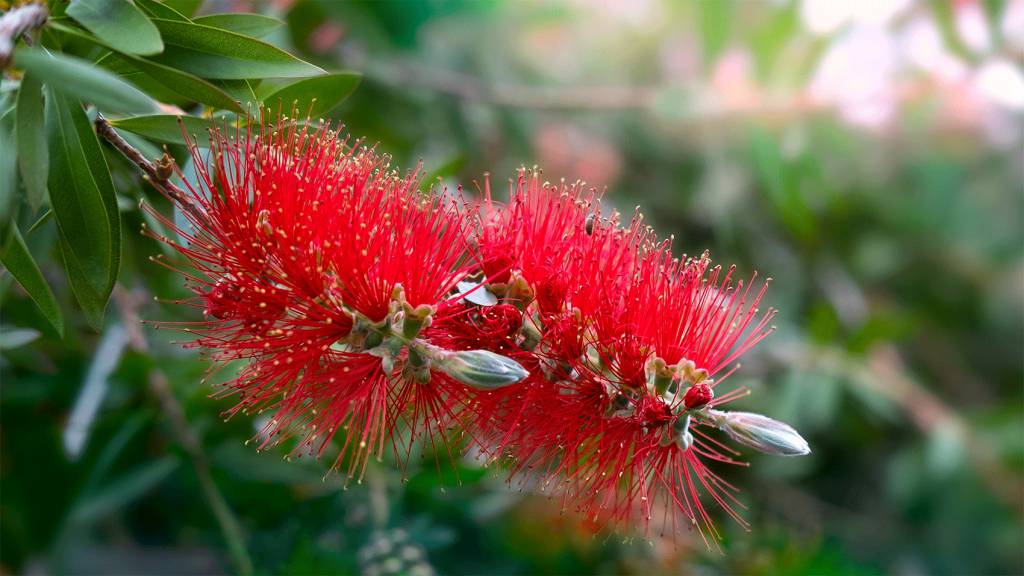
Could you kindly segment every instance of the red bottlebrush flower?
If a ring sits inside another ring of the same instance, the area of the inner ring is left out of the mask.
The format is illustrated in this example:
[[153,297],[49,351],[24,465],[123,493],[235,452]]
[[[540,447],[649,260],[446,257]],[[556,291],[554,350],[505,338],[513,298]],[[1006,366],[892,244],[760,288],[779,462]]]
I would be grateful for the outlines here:
[[743,445],[778,455],[800,455],[810,449],[793,429],[760,415],[715,410],[736,393],[713,397],[720,371],[767,334],[772,309],[759,317],[756,307],[765,289],[753,294],[706,260],[672,259],[670,243],[657,243],[638,214],[624,226],[616,213],[603,217],[598,192],[540,182],[540,172],[521,171],[506,206],[492,201],[487,183],[480,208],[466,214],[440,193],[418,191],[415,173],[400,175],[370,149],[349,147],[325,128],[296,130],[295,126],[227,139],[214,132],[208,164],[196,146],[191,147],[200,183],[186,202],[198,207],[185,213],[195,231],[178,230],[187,244],[174,246],[185,259],[170,265],[184,271],[206,320],[188,327],[214,360],[246,362],[238,376],[225,384],[225,395],[238,391],[239,404],[228,413],[271,411],[271,420],[260,433],[261,448],[297,436],[292,453],[321,455],[333,440],[342,447],[334,468],[348,456],[348,477],[360,473],[368,457],[392,449],[400,462],[413,450],[399,426],[411,426],[415,437],[444,449],[466,433],[487,458],[508,462],[515,478],[534,480],[586,516],[647,531],[654,514],[664,510],[663,526],[691,526],[716,534],[701,499],[710,497],[734,517],[732,489],[706,462],[734,463],[733,452],[705,431],[712,426]]
[[297,130],[293,127],[241,135],[230,140],[214,132],[208,157],[192,146],[199,184],[188,193],[201,212],[185,212],[194,231],[178,230],[187,244],[174,246],[186,259],[170,265],[184,272],[208,316],[206,321],[187,328],[199,337],[192,345],[209,350],[216,361],[245,360],[249,365],[225,385],[226,394],[238,391],[240,404],[228,412],[272,412],[271,421],[261,433],[263,447],[299,435],[293,455],[306,451],[319,457],[337,433],[343,433],[342,450],[334,466],[350,455],[349,477],[362,468],[368,455],[386,450],[406,409],[415,404],[418,417],[429,413],[431,425],[448,423],[457,407],[437,400],[438,392],[412,393],[413,384],[403,379],[402,368],[410,362],[400,342],[374,356],[360,350],[378,347],[392,331],[388,323],[402,306],[428,312],[445,300],[450,290],[468,272],[466,227],[461,212],[444,195],[418,192],[415,172],[401,176],[370,150],[351,147],[325,128]]

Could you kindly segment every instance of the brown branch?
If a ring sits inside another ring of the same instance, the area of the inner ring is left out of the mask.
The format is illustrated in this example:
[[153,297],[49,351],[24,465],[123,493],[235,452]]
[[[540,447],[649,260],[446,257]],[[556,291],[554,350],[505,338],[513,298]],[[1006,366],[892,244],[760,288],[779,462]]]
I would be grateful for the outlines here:
[[115,131],[102,114],[98,114],[94,124],[97,134],[107,140],[126,157],[138,166],[145,174],[146,179],[182,208],[186,210],[202,225],[207,227],[211,224],[211,220],[202,206],[168,179],[172,173],[171,168],[173,160],[166,153],[159,166],[148,160],[136,149],[129,144]]
[[9,11],[0,18],[0,69],[6,69],[11,63],[14,46],[18,39],[27,32],[41,27],[47,21],[49,14],[44,4],[27,4]]

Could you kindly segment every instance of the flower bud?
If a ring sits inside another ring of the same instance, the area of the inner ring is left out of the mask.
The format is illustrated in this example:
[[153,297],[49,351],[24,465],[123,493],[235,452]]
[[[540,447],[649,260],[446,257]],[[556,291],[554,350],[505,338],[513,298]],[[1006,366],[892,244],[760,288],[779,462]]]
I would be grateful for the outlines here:
[[486,350],[463,351],[439,353],[435,350],[435,361],[433,365],[461,383],[474,388],[485,390],[491,390],[519,382],[528,376],[529,372],[514,360]]
[[685,393],[683,401],[686,409],[698,409],[707,405],[714,397],[713,391],[709,385],[701,383],[689,388]]
[[791,456],[808,454],[810,450],[806,441],[791,427],[786,424],[758,414],[742,412],[722,412],[712,411],[712,415],[715,419],[715,425],[727,433],[733,440],[767,454]]

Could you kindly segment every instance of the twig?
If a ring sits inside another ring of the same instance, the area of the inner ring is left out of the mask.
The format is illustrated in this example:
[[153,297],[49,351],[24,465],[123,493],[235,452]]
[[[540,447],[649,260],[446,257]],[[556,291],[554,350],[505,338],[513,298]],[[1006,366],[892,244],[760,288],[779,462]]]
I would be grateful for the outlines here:
[[11,63],[13,48],[18,39],[27,32],[41,27],[47,21],[49,14],[45,4],[27,4],[9,11],[0,18],[0,69],[6,69]]
[[171,391],[166,377],[161,370],[155,369],[150,374],[150,387],[160,403],[163,412],[170,420],[178,442],[188,454],[199,482],[201,490],[219,525],[239,573],[245,575],[253,575],[253,565],[243,538],[240,523],[212,478],[209,462],[196,436],[188,426],[183,410]]
[[917,427],[928,435],[940,428],[945,427],[961,432],[966,445],[966,456],[980,476],[990,489],[1018,514],[1024,514],[1024,482],[1020,476],[1002,464],[987,442],[962,416],[910,376],[896,348],[890,344],[880,344],[870,349],[865,360],[860,360],[839,349],[806,349],[790,364],[801,364],[808,369],[815,369],[845,377],[856,384],[886,397],[905,411]]
[[181,207],[191,213],[202,226],[207,227],[211,224],[210,218],[203,207],[168,179],[171,172],[172,161],[166,153],[159,166],[148,160],[136,149],[129,144],[115,131],[102,114],[98,114],[95,123],[96,132],[110,143],[144,172],[146,179]]
[[[253,574],[253,565],[243,538],[240,523],[213,480],[209,462],[198,439],[189,427],[182,407],[171,391],[165,374],[160,369],[154,369],[150,372],[149,385],[163,412],[170,422],[178,443],[188,453],[203,494],[217,521],[239,573],[246,575]],[[138,306],[148,299],[139,288],[130,292],[117,285],[113,294],[118,305],[125,325],[139,324]],[[144,352],[149,348],[142,332],[129,333],[130,342],[135,351]]]

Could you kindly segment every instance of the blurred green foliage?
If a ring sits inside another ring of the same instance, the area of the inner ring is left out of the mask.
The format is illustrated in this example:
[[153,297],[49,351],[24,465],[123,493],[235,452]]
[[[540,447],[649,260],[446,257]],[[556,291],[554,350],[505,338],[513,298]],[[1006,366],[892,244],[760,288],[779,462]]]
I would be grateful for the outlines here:
[[[386,565],[408,573],[436,573],[997,574],[1024,573],[1024,372],[1024,198],[1020,109],[983,91],[986,65],[1006,60],[1020,72],[1024,39],[1003,23],[1022,11],[1021,2],[909,3],[881,23],[855,12],[828,31],[808,2],[402,2],[135,1],[146,14],[255,12],[287,23],[276,29],[266,19],[207,20],[252,34],[327,71],[357,70],[365,77],[355,92],[343,78],[330,90],[341,104],[321,111],[410,169],[422,159],[429,183],[475,195],[486,173],[499,190],[520,165],[540,165],[549,179],[586,180],[628,215],[637,204],[660,238],[673,235],[676,253],[709,252],[716,262],[773,277],[765,305],[779,308],[778,330],[750,353],[730,380],[754,393],[734,403],[791,423],[809,440],[813,454],[796,460],[744,455],[751,467],[720,470],[740,491],[750,532],[718,513],[724,555],[706,548],[696,532],[666,537],[602,533],[561,510],[561,504],[512,486],[468,454],[453,472],[426,453],[403,476],[388,462],[373,466],[361,484],[325,475],[329,461],[283,460],[286,448],[258,452],[243,443],[260,427],[250,418],[220,419],[233,400],[212,398],[205,363],[173,342],[189,336],[138,325],[138,315],[158,323],[198,319],[196,310],[151,302],[186,297],[181,278],[148,260],[164,248],[136,232],[155,221],[136,207],[143,198],[169,216],[170,206],[115,149],[102,146],[116,192],[121,232],[120,277],[100,334],[72,294],[54,221],[33,228],[38,184],[25,177],[26,200],[17,225],[63,316],[63,339],[58,336],[52,305],[34,303],[6,269],[0,275],[3,332],[0,336],[0,569],[5,573],[227,573],[245,570],[244,557],[258,574],[370,573]],[[242,69],[216,85],[239,101],[302,99],[282,81]],[[887,34],[892,62],[848,60],[830,77],[828,63],[865,30]],[[123,135],[148,157],[158,156],[167,125],[150,111]],[[124,39],[97,20],[84,28],[142,58],[154,49],[151,33]],[[933,31],[944,59],[931,70],[915,57],[915,30]],[[213,92],[198,82],[170,100],[196,116]],[[99,382],[96,413],[82,421],[85,382]],[[89,60],[101,57],[98,47],[73,40],[64,53]],[[861,103],[843,77],[877,86]],[[973,13],[981,14],[987,44],[968,34]],[[140,80],[140,90],[159,98],[167,88]],[[174,72],[171,68],[139,68],[154,78]],[[12,93],[15,79],[5,72],[2,99]],[[181,145],[170,144],[180,166],[187,160]]]

